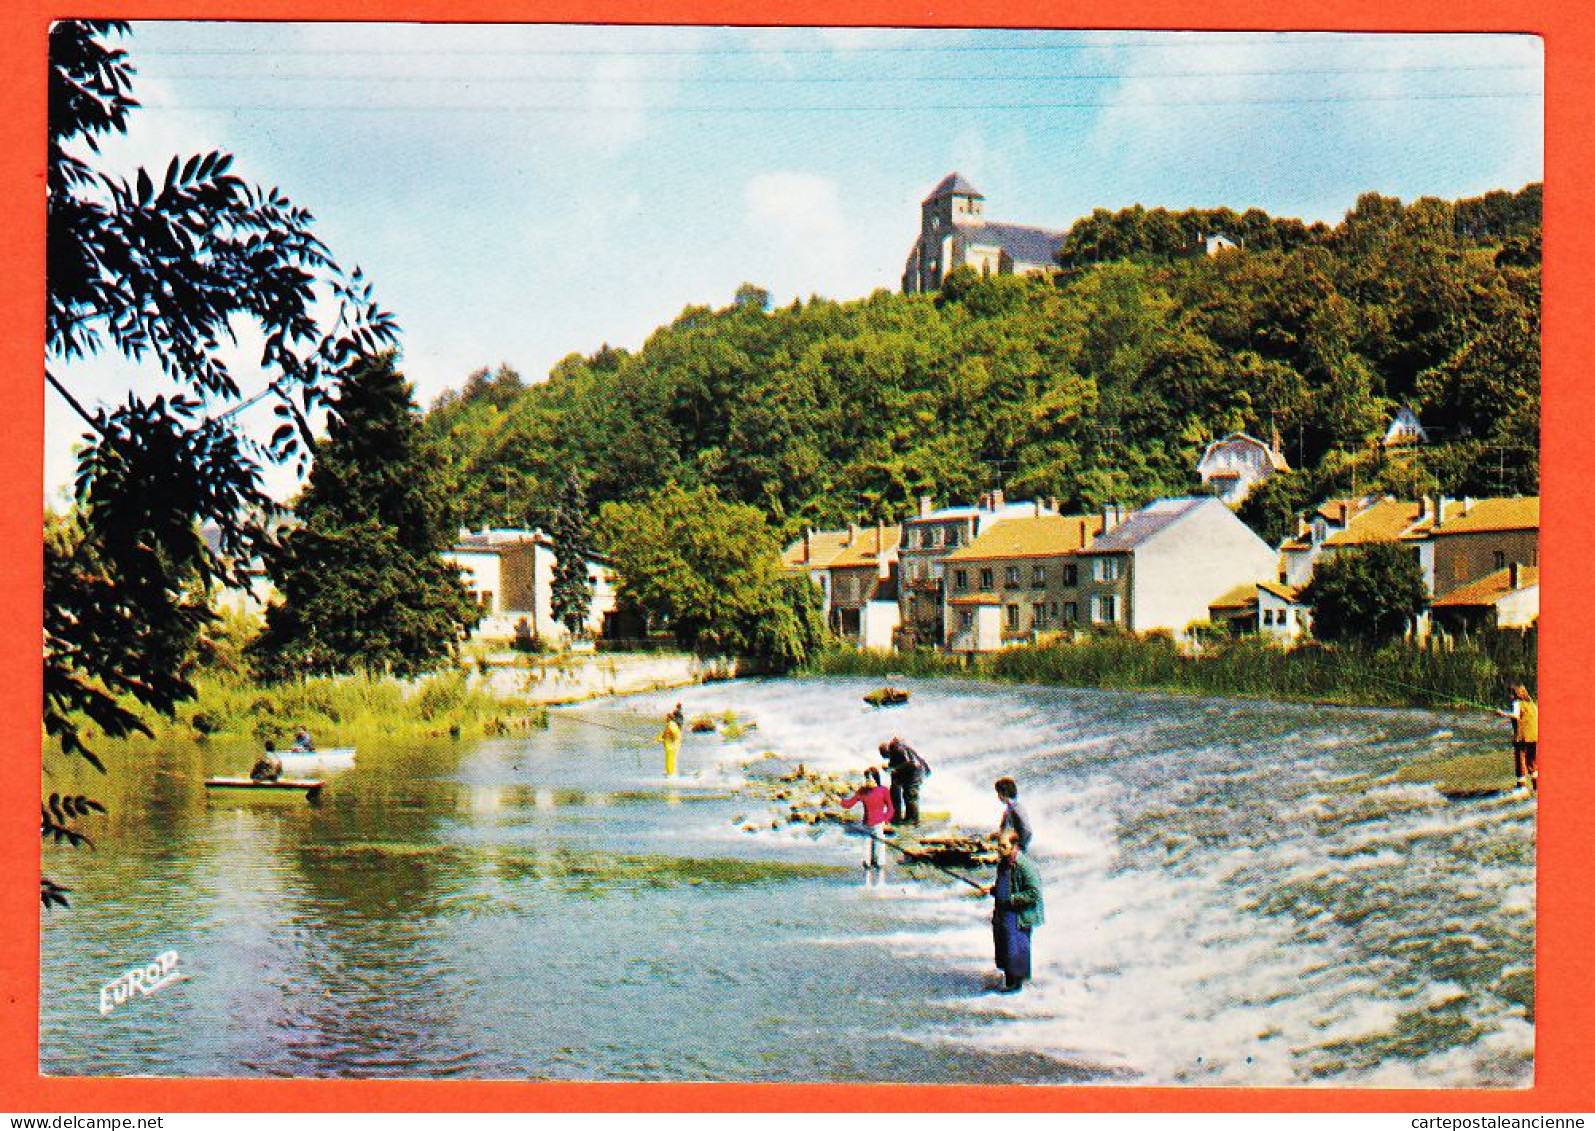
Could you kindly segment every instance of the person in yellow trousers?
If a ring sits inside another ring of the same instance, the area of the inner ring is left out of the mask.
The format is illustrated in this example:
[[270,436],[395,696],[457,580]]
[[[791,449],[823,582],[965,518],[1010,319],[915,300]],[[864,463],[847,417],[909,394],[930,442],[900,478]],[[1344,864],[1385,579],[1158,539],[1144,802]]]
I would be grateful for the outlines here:
[[1513,737],[1512,744],[1518,787],[1537,791],[1538,773],[1537,768],[1538,713],[1537,704],[1524,685],[1514,686],[1512,707],[1509,711],[1496,711],[1499,716],[1513,720]]
[[684,716],[679,706],[667,716],[664,728],[659,738],[664,750],[665,775],[674,777],[677,773],[677,762],[682,740]]

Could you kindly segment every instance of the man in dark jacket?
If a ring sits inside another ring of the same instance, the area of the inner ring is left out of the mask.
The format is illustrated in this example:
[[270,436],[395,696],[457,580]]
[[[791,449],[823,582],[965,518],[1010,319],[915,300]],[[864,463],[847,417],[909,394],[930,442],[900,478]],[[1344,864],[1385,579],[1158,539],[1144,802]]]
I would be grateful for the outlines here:
[[994,897],[993,927],[996,964],[1005,977],[1000,993],[1017,993],[1031,976],[1031,937],[1033,929],[1044,921],[1044,907],[1038,869],[1020,851],[1017,834],[1011,829],[1004,829],[998,840],[998,860],[995,883],[984,891]]
[[899,738],[894,736],[889,742],[880,745],[879,752],[887,764],[890,775],[892,801],[896,815],[895,825],[917,825],[919,821],[919,790],[930,769],[922,757]]

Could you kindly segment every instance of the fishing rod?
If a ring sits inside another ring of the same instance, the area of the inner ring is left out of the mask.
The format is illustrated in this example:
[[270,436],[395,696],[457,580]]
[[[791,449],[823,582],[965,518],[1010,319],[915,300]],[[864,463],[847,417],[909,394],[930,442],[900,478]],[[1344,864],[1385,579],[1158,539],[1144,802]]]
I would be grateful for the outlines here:
[[650,743],[658,741],[657,739],[646,737],[628,729],[617,727],[579,716],[554,712],[548,712],[551,719],[557,718],[568,721],[572,721],[614,732],[634,739],[641,742]]
[[1499,708],[1475,700],[1438,691],[1433,689],[1380,676],[1370,672],[1361,672],[1360,675],[1388,685],[1419,692],[1432,696],[1471,706],[1494,713],[1499,713]]
[[945,873],[980,891],[983,895],[987,893],[984,885],[959,872],[921,857],[921,855],[904,848],[894,841],[876,836],[865,827],[859,826],[865,836],[895,850],[914,863],[925,864]]

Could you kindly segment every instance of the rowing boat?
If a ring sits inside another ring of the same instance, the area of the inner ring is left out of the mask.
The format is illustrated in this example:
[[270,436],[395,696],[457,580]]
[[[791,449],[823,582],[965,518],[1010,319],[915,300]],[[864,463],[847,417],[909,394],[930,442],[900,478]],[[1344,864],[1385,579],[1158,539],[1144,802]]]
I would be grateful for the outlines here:
[[321,780],[281,778],[273,781],[256,781],[248,777],[216,777],[204,779],[208,796],[223,797],[234,800],[285,801],[305,800],[313,803],[317,801],[324,784]]
[[285,774],[291,776],[308,771],[326,771],[353,768],[355,760],[356,748],[330,748],[307,751],[286,750],[274,752],[274,756],[280,760]]

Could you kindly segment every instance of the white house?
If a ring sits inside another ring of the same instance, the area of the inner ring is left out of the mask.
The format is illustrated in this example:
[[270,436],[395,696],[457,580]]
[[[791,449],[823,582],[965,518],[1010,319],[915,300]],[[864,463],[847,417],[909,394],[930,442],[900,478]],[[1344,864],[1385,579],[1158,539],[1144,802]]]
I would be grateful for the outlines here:
[[[486,529],[476,532],[462,531],[454,547],[443,556],[459,568],[467,589],[484,614],[472,637],[493,640],[509,640],[528,635],[546,642],[567,642],[571,633],[553,616],[551,595],[556,557],[551,539],[540,530]],[[591,599],[585,627],[588,635],[599,636],[616,605],[616,586],[609,566],[595,557],[587,560]]]
[[1402,406],[1396,414],[1382,440],[1383,446],[1392,447],[1407,445],[1420,445],[1428,442],[1429,436],[1410,407]]
[[1208,445],[1197,465],[1197,470],[1202,482],[1214,489],[1219,498],[1231,506],[1237,506],[1255,485],[1280,471],[1288,471],[1289,467],[1277,445],[1271,446],[1243,433],[1234,433]]
[[1082,562],[1081,588],[1088,622],[1139,633],[1162,629],[1181,636],[1192,623],[1207,621],[1213,602],[1238,586],[1275,577],[1278,555],[1218,499],[1211,497],[1158,499],[1097,538],[1079,555]]

